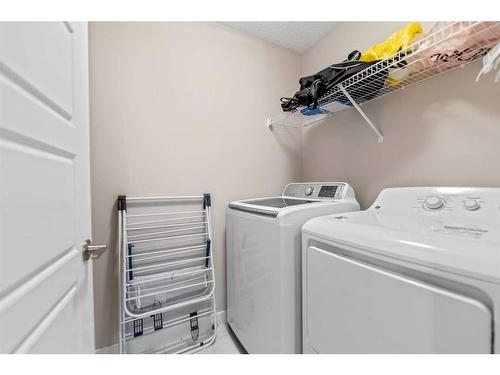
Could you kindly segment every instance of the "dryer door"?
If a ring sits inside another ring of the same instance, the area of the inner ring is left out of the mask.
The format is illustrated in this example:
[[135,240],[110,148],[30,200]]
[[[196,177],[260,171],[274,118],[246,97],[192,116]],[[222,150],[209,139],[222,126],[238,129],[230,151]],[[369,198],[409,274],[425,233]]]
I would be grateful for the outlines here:
[[304,272],[304,352],[333,353],[492,353],[492,316],[490,310],[481,302],[431,285],[423,282],[377,268],[365,263],[325,251],[315,247],[308,247],[305,259]]

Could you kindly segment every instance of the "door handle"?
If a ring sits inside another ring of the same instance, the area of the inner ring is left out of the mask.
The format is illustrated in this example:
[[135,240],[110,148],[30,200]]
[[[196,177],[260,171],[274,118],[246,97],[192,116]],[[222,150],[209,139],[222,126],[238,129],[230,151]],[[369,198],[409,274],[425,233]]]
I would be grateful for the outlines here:
[[92,243],[90,239],[88,239],[83,243],[82,247],[83,259],[87,262],[90,258],[94,259],[98,259],[107,249],[107,245],[92,245]]

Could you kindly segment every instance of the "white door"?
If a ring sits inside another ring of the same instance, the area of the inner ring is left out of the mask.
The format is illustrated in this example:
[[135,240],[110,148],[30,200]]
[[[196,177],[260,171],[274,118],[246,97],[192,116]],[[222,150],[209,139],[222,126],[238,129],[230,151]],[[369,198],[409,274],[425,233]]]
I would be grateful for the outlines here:
[[87,23],[46,22],[14,23],[2,22],[0,26],[0,352],[85,353],[94,351],[94,334],[92,292],[92,262],[82,260],[82,243],[91,236],[90,213],[89,137],[88,118],[88,68]]

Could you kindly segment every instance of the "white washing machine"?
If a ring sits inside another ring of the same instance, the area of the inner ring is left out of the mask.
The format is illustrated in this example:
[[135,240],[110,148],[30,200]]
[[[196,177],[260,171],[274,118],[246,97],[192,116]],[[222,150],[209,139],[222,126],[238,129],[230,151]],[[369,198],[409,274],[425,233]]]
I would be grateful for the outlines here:
[[393,188],[383,190],[369,210],[352,213],[327,216],[310,220],[303,226],[303,353],[500,353],[500,339],[493,334],[500,331],[500,188],[469,188],[425,187],[421,188]]
[[346,183],[319,182],[317,183],[296,183],[287,185],[282,196],[236,201],[229,204],[226,213],[227,257],[227,320],[230,327],[246,350],[250,353],[300,353],[302,349],[301,332],[301,228],[304,222],[316,216],[359,210],[359,205],[355,198],[353,189]]

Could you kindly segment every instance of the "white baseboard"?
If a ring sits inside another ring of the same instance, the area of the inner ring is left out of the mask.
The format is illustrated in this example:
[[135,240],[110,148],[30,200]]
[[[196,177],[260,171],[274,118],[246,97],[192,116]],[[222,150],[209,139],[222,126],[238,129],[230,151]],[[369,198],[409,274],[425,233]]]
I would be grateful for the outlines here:
[[227,321],[226,314],[226,310],[224,310],[216,313],[216,317],[217,325],[225,325]]
[[[111,345],[97,349],[96,349],[95,353],[98,354],[118,354],[119,352],[119,345],[120,344],[116,343]],[[216,313],[216,317],[217,325],[225,325],[226,323],[226,310],[224,310]]]

